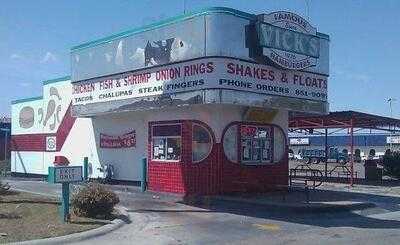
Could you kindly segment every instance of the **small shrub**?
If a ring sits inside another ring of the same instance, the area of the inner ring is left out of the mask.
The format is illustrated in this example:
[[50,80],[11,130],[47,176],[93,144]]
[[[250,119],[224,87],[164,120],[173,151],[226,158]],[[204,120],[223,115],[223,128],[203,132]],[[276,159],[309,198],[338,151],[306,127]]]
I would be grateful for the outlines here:
[[119,198],[114,192],[109,190],[102,185],[95,183],[90,183],[73,194],[71,202],[73,207],[73,212],[78,216],[91,217],[95,218],[99,216],[106,217],[110,217],[115,205],[119,202]]
[[382,161],[385,174],[392,177],[399,178],[400,176],[400,152],[396,151],[387,151],[383,157],[383,161]]
[[0,179],[0,195],[5,194],[7,194],[9,191],[10,187],[8,183],[6,183],[4,184]]

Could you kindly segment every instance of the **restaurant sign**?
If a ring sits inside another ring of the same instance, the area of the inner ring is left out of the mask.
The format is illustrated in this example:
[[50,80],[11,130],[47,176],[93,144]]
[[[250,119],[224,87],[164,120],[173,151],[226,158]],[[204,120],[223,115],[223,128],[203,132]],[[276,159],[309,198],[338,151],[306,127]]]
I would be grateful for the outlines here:
[[127,148],[136,147],[136,133],[134,129],[133,131],[120,135],[114,135],[100,134],[100,148]]
[[259,16],[259,20],[256,26],[259,44],[263,49],[263,55],[269,58],[274,63],[280,67],[288,69],[301,70],[316,65],[316,59],[319,58],[320,48],[320,40],[318,36],[316,36],[316,29],[309,24],[305,19],[293,13],[281,11],[268,14],[263,14]]
[[60,167],[49,167],[49,171],[48,180],[49,183],[64,183],[79,182],[83,181],[83,175],[82,166],[64,166]]
[[145,97],[208,89],[224,89],[279,96],[296,98],[322,102],[327,102],[327,91],[328,83],[327,76],[299,71],[287,70],[280,69],[270,66],[257,64],[243,61],[231,58],[203,58],[159,67],[154,67],[137,71],[129,72],[111,76],[92,79],[73,83],[73,106]]

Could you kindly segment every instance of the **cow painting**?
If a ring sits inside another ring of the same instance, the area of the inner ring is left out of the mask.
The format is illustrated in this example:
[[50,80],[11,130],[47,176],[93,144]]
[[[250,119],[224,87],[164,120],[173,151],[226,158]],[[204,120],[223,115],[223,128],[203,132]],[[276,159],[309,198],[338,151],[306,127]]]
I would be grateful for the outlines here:
[[145,66],[163,64],[169,63],[171,58],[171,51],[172,45],[174,41],[174,37],[169,39],[156,41],[151,43],[149,40],[147,43],[144,51],[145,59]]

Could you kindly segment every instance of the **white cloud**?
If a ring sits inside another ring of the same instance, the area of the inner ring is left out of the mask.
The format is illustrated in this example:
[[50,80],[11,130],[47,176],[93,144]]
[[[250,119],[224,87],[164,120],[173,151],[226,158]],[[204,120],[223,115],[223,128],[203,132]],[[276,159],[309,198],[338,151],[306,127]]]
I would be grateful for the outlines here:
[[22,82],[18,84],[19,86],[24,87],[30,87],[32,84],[28,82]]
[[40,63],[48,63],[57,61],[57,60],[56,56],[52,53],[48,51],[46,53],[40,61]]
[[16,53],[14,53],[10,55],[10,59],[16,60],[25,58],[21,55]]

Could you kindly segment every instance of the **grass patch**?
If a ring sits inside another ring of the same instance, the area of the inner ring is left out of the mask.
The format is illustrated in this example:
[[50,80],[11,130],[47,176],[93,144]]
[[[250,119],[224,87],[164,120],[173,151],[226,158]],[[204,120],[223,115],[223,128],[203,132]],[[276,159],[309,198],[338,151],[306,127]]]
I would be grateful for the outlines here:
[[20,192],[11,192],[6,195],[2,195],[0,198],[0,243],[4,243],[21,241],[45,238],[61,236],[73,233],[80,232],[96,228],[108,223],[109,221],[84,218],[71,215],[71,221],[68,223],[62,223],[59,216],[58,207],[59,202],[55,199],[33,194]]

